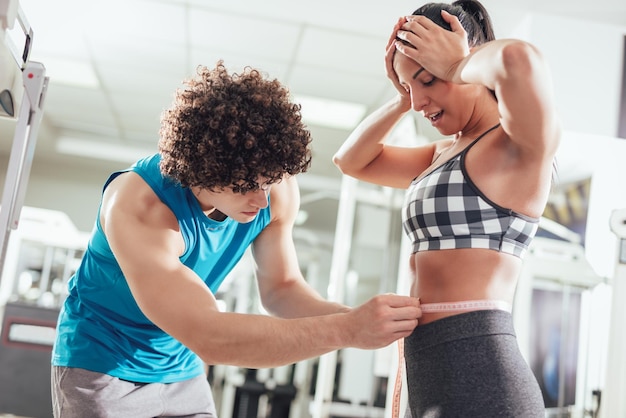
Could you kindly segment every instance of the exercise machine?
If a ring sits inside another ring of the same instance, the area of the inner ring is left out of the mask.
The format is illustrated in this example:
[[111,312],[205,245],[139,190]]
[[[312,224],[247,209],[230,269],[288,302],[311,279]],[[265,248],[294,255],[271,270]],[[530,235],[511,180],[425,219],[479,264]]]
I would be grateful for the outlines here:
[[606,383],[603,392],[599,415],[604,418],[621,417],[626,416],[626,377],[626,358],[624,354],[626,347],[626,334],[624,330],[624,324],[626,320],[626,306],[624,302],[626,297],[626,209],[616,209],[611,213],[610,222],[611,231],[617,236],[618,250],[616,260],[614,276],[612,280],[612,297],[608,349]]
[[[3,112],[0,116],[12,118],[18,117],[0,206],[0,273],[3,269],[6,249],[11,231],[17,229],[35,149],[37,136],[43,113],[43,108],[49,80],[44,65],[38,62],[31,62],[29,58],[33,39],[33,32],[17,0],[0,0],[0,23],[2,30],[0,49],[0,57],[12,56],[14,60],[3,58],[3,82],[8,85],[0,85],[0,94]],[[14,43],[7,34],[7,30],[14,29],[16,21],[22,30],[24,37],[24,45],[22,54],[17,53]],[[22,102],[18,112],[15,105]],[[19,86],[20,75],[22,90]]]

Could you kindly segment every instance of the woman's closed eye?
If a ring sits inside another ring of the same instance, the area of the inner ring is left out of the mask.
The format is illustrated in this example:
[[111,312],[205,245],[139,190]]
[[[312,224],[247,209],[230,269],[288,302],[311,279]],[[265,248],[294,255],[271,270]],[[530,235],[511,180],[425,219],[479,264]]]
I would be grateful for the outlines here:
[[433,77],[427,80],[421,82],[423,86],[428,87],[433,85],[437,79],[436,77]]

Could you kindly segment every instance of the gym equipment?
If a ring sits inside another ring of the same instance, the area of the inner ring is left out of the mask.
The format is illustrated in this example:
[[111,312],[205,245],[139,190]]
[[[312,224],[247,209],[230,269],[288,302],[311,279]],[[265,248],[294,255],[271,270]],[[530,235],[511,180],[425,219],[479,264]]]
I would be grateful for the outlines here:
[[[41,63],[29,61],[30,50],[33,36],[33,32],[16,0],[0,0],[0,25],[2,30],[0,38],[0,55],[6,56],[8,49],[15,61],[3,68],[3,74],[21,74],[21,81],[24,88],[22,98],[10,92],[10,100],[5,92],[3,109],[8,110],[21,100],[7,172],[1,203],[0,216],[0,273],[3,269],[6,248],[11,231],[17,228],[33,158],[37,135],[43,112],[43,108],[49,79],[46,75],[45,67]],[[14,27],[16,20],[19,24],[25,37],[24,51],[21,55],[15,53],[5,31]]]
[[45,308],[31,304],[15,303],[6,303],[4,312],[0,344],[0,409],[0,413],[6,413],[25,417],[42,418],[52,417],[51,392],[51,354],[56,332],[56,324],[59,312],[57,308]]
[[626,305],[623,300],[626,295],[626,209],[619,209],[612,212],[610,220],[611,231],[618,237],[618,249],[614,276],[612,280],[611,320],[609,334],[606,382],[602,397],[602,404],[599,408],[601,417],[606,418],[626,416],[626,398],[624,394],[626,390],[626,359],[623,354],[626,347],[626,334],[624,330],[624,321],[626,317]]

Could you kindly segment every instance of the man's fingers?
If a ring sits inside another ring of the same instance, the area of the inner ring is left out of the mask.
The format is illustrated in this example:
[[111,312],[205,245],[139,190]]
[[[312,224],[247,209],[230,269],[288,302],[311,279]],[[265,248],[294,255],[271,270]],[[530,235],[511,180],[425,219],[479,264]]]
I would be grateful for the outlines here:
[[411,319],[408,319],[400,321],[397,321],[393,324],[392,333],[394,339],[405,337],[411,334],[419,324],[419,320],[415,318]]
[[394,308],[394,312],[396,316],[396,320],[408,320],[418,318],[422,316],[422,311],[420,307],[412,306],[406,306],[404,307]]
[[408,296],[404,296],[392,293],[387,293],[380,296],[384,297],[387,304],[392,307],[396,308],[398,307],[409,306],[420,307],[420,302],[418,298]]

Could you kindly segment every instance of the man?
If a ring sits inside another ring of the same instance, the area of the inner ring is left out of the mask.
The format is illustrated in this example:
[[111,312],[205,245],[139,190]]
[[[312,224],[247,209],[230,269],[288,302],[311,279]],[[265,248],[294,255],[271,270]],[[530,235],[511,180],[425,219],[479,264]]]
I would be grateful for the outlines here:
[[[221,62],[212,70],[200,66],[197,77],[186,81],[186,88],[177,92],[173,106],[163,113],[158,153],[137,162],[130,169],[112,174],[106,183],[94,231],[81,265],[69,283],[69,294],[60,315],[52,362],[53,403],[55,418],[92,417],[217,416],[203,367],[204,363],[260,368],[289,364],[344,347],[378,348],[411,334],[421,313],[417,299],[395,295],[381,295],[354,309],[324,300],[302,279],[292,238],[292,229],[300,201],[295,175],[306,170],[310,163],[310,135],[302,123],[299,106],[289,102],[289,92],[276,80],[265,80],[258,71],[248,68],[240,74],[229,74]],[[273,316],[219,312],[213,294],[251,244],[254,257],[259,290],[264,306]]]

